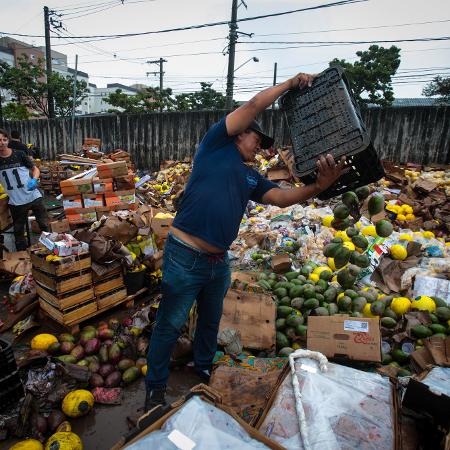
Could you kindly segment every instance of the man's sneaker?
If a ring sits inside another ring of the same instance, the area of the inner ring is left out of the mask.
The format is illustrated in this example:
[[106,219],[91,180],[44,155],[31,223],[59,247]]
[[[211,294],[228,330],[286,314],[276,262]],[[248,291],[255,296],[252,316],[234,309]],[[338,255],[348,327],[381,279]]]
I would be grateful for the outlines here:
[[165,395],[166,391],[166,387],[162,387],[158,388],[151,389],[146,391],[146,396],[145,400],[144,413],[154,408],[159,405],[166,406]]
[[195,371],[196,375],[200,378],[203,383],[208,384],[210,380],[211,376],[211,372],[210,371],[206,369],[202,370],[198,370],[196,369]]

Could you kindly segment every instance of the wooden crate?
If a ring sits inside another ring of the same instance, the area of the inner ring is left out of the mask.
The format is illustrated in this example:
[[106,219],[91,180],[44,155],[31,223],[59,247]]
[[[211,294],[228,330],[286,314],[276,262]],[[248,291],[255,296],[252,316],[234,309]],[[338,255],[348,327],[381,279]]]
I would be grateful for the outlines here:
[[87,286],[91,286],[92,280],[92,273],[89,268],[82,272],[78,272],[62,277],[57,277],[50,275],[35,268],[32,269],[33,278],[40,284],[57,294],[60,294],[75,290]]
[[97,302],[98,310],[101,311],[106,310],[118,304],[127,299],[127,292],[125,287],[124,287],[114,290],[116,291],[106,293],[97,297]]
[[97,303],[94,301],[90,301],[83,304],[79,305],[63,310],[58,309],[46,301],[42,298],[39,298],[39,304],[42,310],[43,310],[53,319],[57,322],[63,325],[68,326],[78,323],[92,315],[96,313],[97,309]]
[[120,288],[124,288],[125,286],[123,277],[121,273],[120,273],[108,278],[94,283],[94,292],[97,297],[115,290]]
[[45,256],[41,256],[35,253],[31,253],[31,260],[32,266],[39,270],[53,275],[60,276],[67,275],[76,272],[80,272],[91,267],[91,259],[90,254],[87,252],[79,255],[64,257],[62,259],[55,261],[46,261]]
[[63,310],[86,302],[95,299],[94,292],[92,286],[87,287],[80,290],[67,292],[62,294],[56,294],[48,290],[42,286],[37,283],[37,292],[38,296],[58,309]]

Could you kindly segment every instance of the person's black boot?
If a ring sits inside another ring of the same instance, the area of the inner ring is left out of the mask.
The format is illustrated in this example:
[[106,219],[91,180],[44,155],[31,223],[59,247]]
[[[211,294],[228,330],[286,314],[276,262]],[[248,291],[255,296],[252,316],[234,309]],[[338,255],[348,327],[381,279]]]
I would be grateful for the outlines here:
[[209,384],[211,376],[211,372],[207,369],[201,370],[195,369],[195,371],[196,375],[200,378],[201,382],[205,384]]
[[159,405],[166,406],[165,395],[166,391],[166,387],[158,387],[160,388],[147,389],[146,392],[145,404],[144,409],[144,413],[154,408]]

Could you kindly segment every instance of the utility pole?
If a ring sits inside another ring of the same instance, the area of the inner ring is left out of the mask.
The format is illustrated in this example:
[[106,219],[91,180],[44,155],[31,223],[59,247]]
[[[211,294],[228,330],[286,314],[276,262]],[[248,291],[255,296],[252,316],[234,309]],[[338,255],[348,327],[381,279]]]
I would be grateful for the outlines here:
[[[162,112],[163,108],[162,102],[163,86],[163,77],[164,73],[163,68],[163,63],[168,61],[160,57],[160,59],[159,60],[149,61],[146,62],[149,64],[159,64],[159,68],[160,86],[160,95],[161,99],[160,112]],[[152,73],[157,74],[157,71]],[[148,72],[147,75],[150,73],[152,72]]]
[[55,116],[53,94],[49,82],[51,78],[52,74],[51,44],[50,43],[50,30],[49,9],[46,5],[44,8],[44,15],[45,37],[45,42],[46,64],[46,70],[48,93],[48,100],[47,98],[48,106],[49,118],[54,118]]
[[[277,76],[277,62],[275,62],[274,65],[274,69],[273,82],[273,86],[277,85],[276,84]],[[275,100],[272,104],[272,110],[276,109],[275,108]]]
[[75,141],[74,137],[75,131],[74,127],[75,123],[75,106],[76,102],[77,86],[77,75],[78,59],[78,55],[76,55],[75,62],[75,69],[73,77],[73,102],[72,107],[71,128],[71,145],[73,154],[75,154],[75,145],[74,141]]
[[237,39],[237,18],[238,0],[232,0],[232,7],[231,20],[229,26],[229,48],[228,71],[227,77],[226,98],[226,102],[225,106],[227,110],[231,110],[233,106],[233,97],[234,75],[235,51],[235,46]]

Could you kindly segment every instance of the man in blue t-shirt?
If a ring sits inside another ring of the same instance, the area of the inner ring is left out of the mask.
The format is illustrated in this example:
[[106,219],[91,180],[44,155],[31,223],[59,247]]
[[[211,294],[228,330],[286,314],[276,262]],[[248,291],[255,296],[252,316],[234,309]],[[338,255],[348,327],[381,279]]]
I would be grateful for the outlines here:
[[202,140],[194,159],[192,172],[164,249],[162,291],[162,299],[159,306],[157,320],[151,339],[147,366],[145,411],[159,404],[165,404],[165,392],[169,372],[168,368],[171,354],[181,330],[187,319],[193,303],[197,302],[197,324],[193,346],[195,370],[203,381],[208,381],[217,343],[217,335],[222,312],[223,300],[230,283],[230,272],[228,262],[227,250],[238,234],[239,226],[249,200],[284,207],[303,202],[328,188],[339,178],[343,165],[343,159],[337,165],[332,156],[321,157],[318,163],[318,176],[315,184],[289,189],[281,189],[244,163],[254,161],[258,150],[272,147],[273,139],[263,133],[255,118],[287,90],[311,85],[313,76],[305,74],[299,74],[285,82],[260,92],[249,101],[212,126]]

